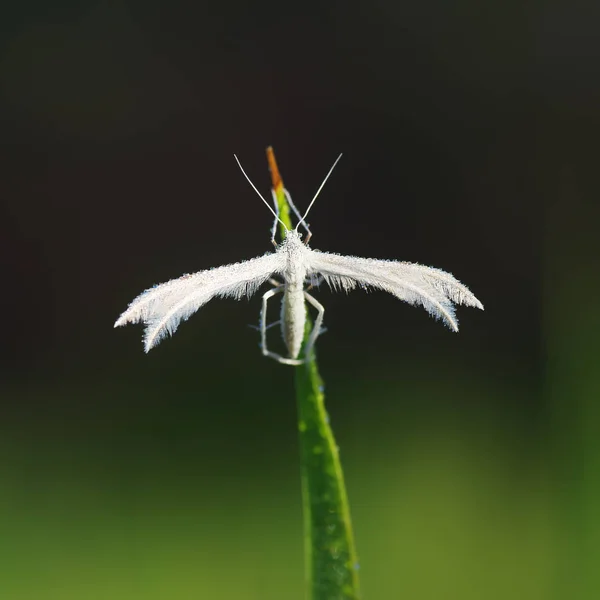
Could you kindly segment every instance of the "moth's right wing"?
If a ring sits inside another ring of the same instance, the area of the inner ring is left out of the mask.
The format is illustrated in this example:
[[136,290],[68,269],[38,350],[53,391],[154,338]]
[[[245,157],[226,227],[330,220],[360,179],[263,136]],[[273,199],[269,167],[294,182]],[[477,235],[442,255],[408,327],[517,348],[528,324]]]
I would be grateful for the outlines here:
[[433,316],[444,321],[453,330],[458,332],[458,321],[455,315],[453,303],[477,307],[483,310],[483,305],[466,287],[450,274],[442,270],[406,262],[360,258],[327,253],[314,250],[307,256],[308,276],[319,273],[333,289],[341,289],[348,291],[357,286],[384,290],[413,305],[420,304]]
[[157,285],[145,291],[132,301],[127,309],[115,323],[115,328],[129,323],[143,322],[146,326],[144,337],[144,346],[146,353],[165,337],[174,333],[180,322],[186,320],[203,305],[215,296],[241,298],[255,293],[262,283],[273,275],[281,273],[285,265],[282,253],[271,253],[253,259],[191,274]]

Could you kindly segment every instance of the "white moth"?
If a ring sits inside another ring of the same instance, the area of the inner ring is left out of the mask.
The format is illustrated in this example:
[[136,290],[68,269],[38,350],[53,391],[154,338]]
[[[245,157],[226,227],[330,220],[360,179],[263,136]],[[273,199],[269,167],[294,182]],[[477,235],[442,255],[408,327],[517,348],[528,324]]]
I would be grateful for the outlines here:
[[[302,218],[287,193],[288,201],[299,219],[296,229],[289,230],[249,179],[238,161],[242,173],[276,218],[271,232],[275,251],[256,258],[191,274],[154,286],[136,297],[115,323],[115,327],[140,322],[145,324],[144,345],[146,353],[168,335],[172,335],[180,324],[215,296],[239,299],[252,296],[264,282],[277,275],[284,281],[263,294],[260,324],[262,353],[284,364],[298,365],[307,361],[321,329],[325,309],[305,288],[306,284],[318,285],[324,279],[332,289],[348,291],[356,287],[381,289],[413,305],[421,305],[434,317],[441,320],[454,331],[459,331],[453,303],[476,307],[483,310],[483,305],[468,289],[450,274],[442,270],[413,263],[361,258],[328,253],[311,249],[308,244],[311,233],[304,220],[340,158],[340,154],[313,198]],[[283,294],[279,324],[289,356],[285,357],[268,350],[266,341],[268,300],[279,293]],[[299,358],[307,319],[306,301],[318,311],[315,322],[305,347],[304,358]],[[280,244],[275,244],[274,237],[278,220],[285,228],[285,237]],[[308,232],[304,242],[298,229],[302,224]]]

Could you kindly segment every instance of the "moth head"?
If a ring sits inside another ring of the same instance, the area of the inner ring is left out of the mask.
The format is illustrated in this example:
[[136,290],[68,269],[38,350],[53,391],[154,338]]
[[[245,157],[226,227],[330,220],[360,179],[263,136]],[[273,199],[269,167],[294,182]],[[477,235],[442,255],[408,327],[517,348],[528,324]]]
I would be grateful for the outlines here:
[[303,234],[295,229],[291,229],[293,230],[286,230],[285,236],[285,240],[292,243],[297,242],[301,242],[303,235]]

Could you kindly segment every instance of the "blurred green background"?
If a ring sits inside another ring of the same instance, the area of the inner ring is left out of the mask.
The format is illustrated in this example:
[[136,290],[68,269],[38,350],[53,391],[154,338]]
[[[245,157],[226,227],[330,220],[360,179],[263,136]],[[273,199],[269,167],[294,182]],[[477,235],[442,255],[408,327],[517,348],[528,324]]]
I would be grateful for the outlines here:
[[600,385],[597,163],[600,136],[598,6],[475,2],[285,4],[149,2],[7,3],[0,19],[0,258],[2,329],[0,356],[0,599],[13,600],[299,599],[303,597],[302,521],[292,370],[260,357],[255,330],[260,302],[213,301],[149,355],[142,354],[140,326],[114,331],[112,323],[133,297],[150,285],[190,272],[269,252],[270,216],[239,173],[231,155],[236,151],[258,188],[269,193],[264,147],[274,145],[287,188],[304,208],[339,152],[346,154],[311,213],[314,248],[346,254],[417,261],[451,271],[483,301],[487,311],[458,310],[462,331],[456,336],[418,310],[379,293],[334,294],[320,289],[328,331],[317,344],[330,414],[341,450],[357,539],[364,598],[534,600],[600,597]]

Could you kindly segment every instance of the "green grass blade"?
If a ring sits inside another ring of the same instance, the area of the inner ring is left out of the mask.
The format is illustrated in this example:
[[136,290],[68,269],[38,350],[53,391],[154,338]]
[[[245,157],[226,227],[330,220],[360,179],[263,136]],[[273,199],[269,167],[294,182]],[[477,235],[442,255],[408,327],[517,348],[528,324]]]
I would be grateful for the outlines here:
[[324,404],[323,386],[314,356],[309,363],[296,369],[296,390],[298,406],[305,532],[307,580],[312,600],[347,600],[359,598],[358,567],[349,508],[338,450]]
[[[314,349],[309,362],[296,368],[296,391],[298,412],[305,541],[306,571],[308,597],[312,600],[354,600],[359,598],[358,565],[348,502],[338,449],[326,410],[323,383],[319,373]],[[281,220],[288,229],[292,229],[289,207],[285,197],[283,184],[272,149],[268,147],[267,155]],[[312,325],[309,321],[305,333],[305,343]],[[284,237],[285,229],[281,224],[279,233]]]

